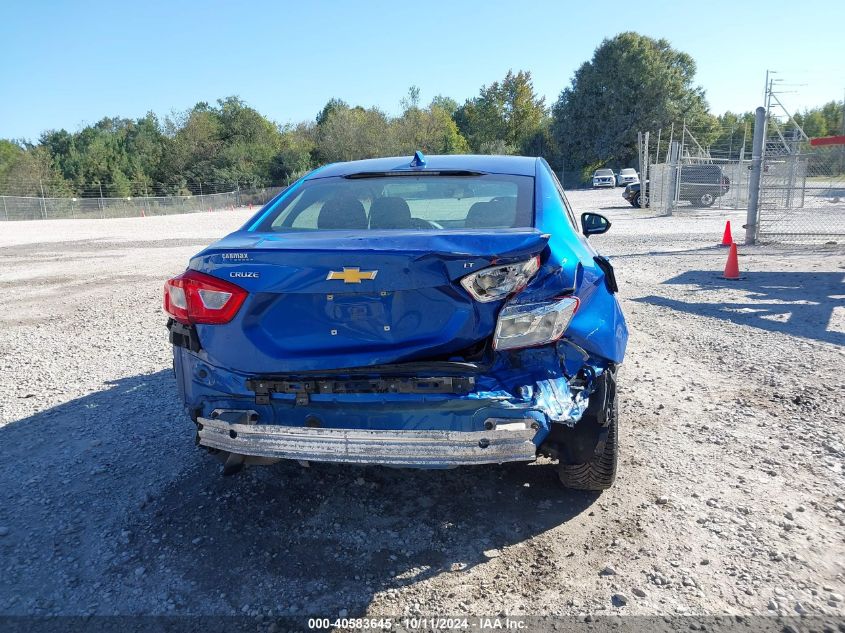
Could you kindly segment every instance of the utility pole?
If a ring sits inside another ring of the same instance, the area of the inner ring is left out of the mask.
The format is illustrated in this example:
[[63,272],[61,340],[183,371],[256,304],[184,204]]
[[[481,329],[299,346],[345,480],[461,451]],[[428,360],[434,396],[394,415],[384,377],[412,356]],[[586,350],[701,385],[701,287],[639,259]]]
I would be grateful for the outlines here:
[[747,211],[745,244],[752,245],[756,243],[759,221],[759,199],[762,170],[764,143],[764,133],[767,111],[762,107],[757,107],[756,112],[752,148],[752,170],[749,185],[749,198]]
[[766,78],[764,86],[764,90],[763,95],[764,101],[768,106],[768,102],[766,100],[768,94],[769,88],[769,76],[770,72],[767,68],[766,73]]
[[39,178],[39,182],[41,193],[42,210],[43,218],[47,220],[46,202],[45,198],[45,194],[43,185],[43,181]]
[[[839,175],[845,174],[845,145],[842,145],[840,149],[840,164]],[[842,121],[841,132],[844,137],[845,135],[845,91],[843,95],[842,116]]]
[[655,152],[655,164],[659,163],[659,156],[660,144],[661,140],[662,128],[660,128],[658,132],[658,137],[657,144]]
[[672,122],[670,130],[670,134],[669,145],[667,149],[667,155],[666,162],[669,163],[671,158],[671,149],[674,138],[674,122]]
[[638,132],[638,148],[641,189],[640,198],[640,208],[644,209],[646,204],[646,199],[649,194],[646,185],[648,178],[648,160],[649,152],[648,148],[649,138],[649,132]]

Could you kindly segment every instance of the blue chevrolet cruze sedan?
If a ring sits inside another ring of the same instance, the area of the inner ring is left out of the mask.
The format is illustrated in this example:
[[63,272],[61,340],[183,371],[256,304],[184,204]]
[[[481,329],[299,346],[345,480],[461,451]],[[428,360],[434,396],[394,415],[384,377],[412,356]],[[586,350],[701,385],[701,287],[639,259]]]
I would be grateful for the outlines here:
[[193,256],[186,272],[166,282],[164,299],[179,395],[197,428],[197,443],[222,460],[225,474],[283,459],[432,468],[553,458],[563,485],[601,491],[614,482],[618,457],[617,369],[624,356],[628,331],[616,295],[617,287],[611,263],[595,251],[586,239],[611,227],[600,214],[583,213],[578,222],[551,167],[542,158],[456,155],[427,157],[418,152],[412,157],[383,158],[332,164],[309,173],[266,204],[245,226]]

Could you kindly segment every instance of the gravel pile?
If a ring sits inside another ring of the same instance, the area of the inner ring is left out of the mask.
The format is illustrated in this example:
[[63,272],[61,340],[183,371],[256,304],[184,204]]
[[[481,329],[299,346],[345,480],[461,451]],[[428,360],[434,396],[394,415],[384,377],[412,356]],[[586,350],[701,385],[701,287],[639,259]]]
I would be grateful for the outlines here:
[[735,239],[741,239],[742,213],[688,210],[671,218],[653,218],[629,208],[617,191],[572,193],[576,211],[601,210],[615,223],[609,234],[590,240],[613,258],[631,331],[629,353],[620,375],[622,464],[616,486],[600,496],[563,491],[548,463],[426,472],[380,468],[282,463],[222,479],[218,463],[194,447],[192,426],[176,402],[160,299],[162,282],[183,269],[191,253],[246,221],[248,211],[137,219],[3,223],[0,238],[0,280],[4,309],[0,315],[0,542],[0,614],[154,613],[372,615],[431,614],[845,614],[843,428],[845,409],[845,248],[740,247],[743,281],[720,280],[726,252],[717,247],[726,218],[733,220]]

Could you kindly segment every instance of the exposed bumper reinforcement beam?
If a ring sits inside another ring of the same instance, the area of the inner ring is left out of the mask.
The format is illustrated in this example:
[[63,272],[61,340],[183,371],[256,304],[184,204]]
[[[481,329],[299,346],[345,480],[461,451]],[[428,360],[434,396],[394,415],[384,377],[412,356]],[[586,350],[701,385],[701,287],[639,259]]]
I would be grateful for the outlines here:
[[299,427],[234,423],[219,419],[210,419],[200,417],[197,421],[199,425],[199,443],[204,446],[242,455],[295,460],[385,465],[428,468],[519,461],[533,461],[536,457],[536,447],[532,440],[537,431],[533,427],[534,420],[490,419],[495,428],[479,432],[372,430]]

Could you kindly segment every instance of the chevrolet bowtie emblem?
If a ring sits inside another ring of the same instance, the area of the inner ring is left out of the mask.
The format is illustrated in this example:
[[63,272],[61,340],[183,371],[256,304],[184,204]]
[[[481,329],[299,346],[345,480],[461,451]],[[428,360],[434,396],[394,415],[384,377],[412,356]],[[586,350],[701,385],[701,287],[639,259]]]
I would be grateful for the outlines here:
[[325,280],[341,280],[345,283],[361,283],[362,280],[375,280],[378,270],[368,271],[362,271],[357,267],[348,268],[344,267],[342,271],[330,271]]

